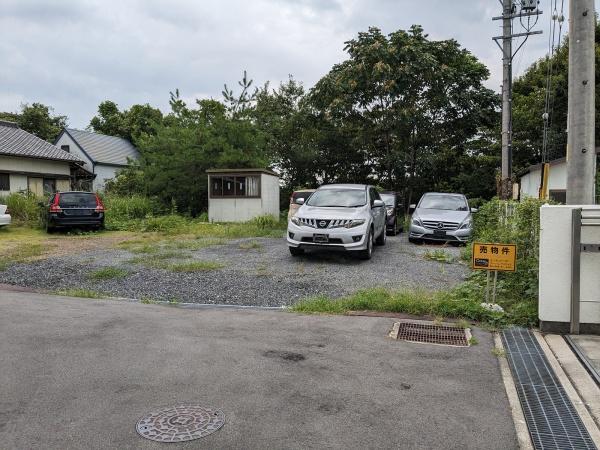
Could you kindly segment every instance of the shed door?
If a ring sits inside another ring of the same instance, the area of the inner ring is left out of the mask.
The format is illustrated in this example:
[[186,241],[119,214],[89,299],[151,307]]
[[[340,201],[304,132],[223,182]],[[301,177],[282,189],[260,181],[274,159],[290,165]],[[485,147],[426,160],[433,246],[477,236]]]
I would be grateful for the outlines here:
[[43,184],[43,178],[28,177],[28,188],[30,192],[36,196],[41,197],[44,195]]
[[57,179],[56,182],[56,190],[60,192],[70,191],[70,180],[66,179]]

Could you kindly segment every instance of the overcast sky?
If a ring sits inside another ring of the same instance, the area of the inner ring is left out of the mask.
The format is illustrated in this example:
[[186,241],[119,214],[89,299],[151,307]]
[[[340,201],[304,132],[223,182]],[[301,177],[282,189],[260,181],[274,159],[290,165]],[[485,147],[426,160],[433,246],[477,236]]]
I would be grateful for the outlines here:
[[[490,20],[502,11],[497,0],[215,0],[0,0],[0,111],[17,111],[21,103],[41,102],[53,106],[56,113],[67,115],[71,126],[85,128],[102,100],[111,99],[124,109],[135,103],[149,103],[167,112],[169,91],[179,88],[184,99],[211,97],[220,99],[223,82],[233,87],[245,68],[258,85],[270,80],[273,85],[291,75],[310,87],[336,63],[344,60],[343,43],[370,26],[377,26],[387,33],[420,23],[432,39],[455,39],[487,65],[492,74],[486,85],[498,91],[501,80],[501,54],[490,37],[500,34],[500,22]],[[537,28],[544,31],[544,35],[531,37],[514,60],[517,74],[547,52],[550,0],[542,0],[540,6],[544,11]],[[565,0],[564,13],[567,20],[568,0]]]

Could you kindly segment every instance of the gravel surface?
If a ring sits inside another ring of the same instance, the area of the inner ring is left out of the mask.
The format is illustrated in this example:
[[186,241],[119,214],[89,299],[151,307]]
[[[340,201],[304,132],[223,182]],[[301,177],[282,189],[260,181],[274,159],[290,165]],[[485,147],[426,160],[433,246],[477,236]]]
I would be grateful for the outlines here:
[[[417,246],[407,242],[405,235],[388,238],[385,247],[376,247],[372,260],[364,261],[343,253],[311,252],[299,257],[291,257],[284,239],[257,238],[231,240],[222,245],[216,245],[193,251],[180,249],[180,258],[169,262],[180,262],[194,260],[216,262],[225,265],[222,269],[203,272],[183,273],[148,267],[130,261],[134,256],[152,259],[152,255],[139,255],[119,248],[87,249],[78,254],[52,256],[43,260],[13,265],[0,274],[0,283],[16,285],[53,291],[76,288],[90,289],[112,296],[141,299],[168,300],[196,303],[268,306],[290,305],[301,299],[321,294],[333,297],[340,297],[364,288],[383,287],[395,289],[415,287],[431,290],[447,288],[463,280],[468,272],[467,266],[458,261],[461,248],[439,246]],[[129,270],[127,277],[102,280],[90,279],[90,272],[104,267],[119,267]],[[435,262],[424,257],[425,251],[442,250],[455,260],[450,263]]]

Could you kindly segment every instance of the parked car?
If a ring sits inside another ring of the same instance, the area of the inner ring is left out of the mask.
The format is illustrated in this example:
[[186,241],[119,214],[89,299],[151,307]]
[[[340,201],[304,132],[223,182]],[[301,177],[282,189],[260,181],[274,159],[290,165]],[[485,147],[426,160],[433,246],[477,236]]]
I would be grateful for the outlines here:
[[473,225],[472,212],[477,212],[475,208],[470,209],[465,195],[452,193],[432,193],[424,194],[417,205],[410,205],[410,210],[412,214],[409,233],[409,242],[418,243],[424,240],[432,240],[456,243],[464,243],[471,237]]
[[386,228],[388,235],[395,235],[403,231],[404,209],[402,202],[399,196],[396,192],[387,192],[381,192],[380,195],[386,206]]
[[288,211],[288,220],[297,212],[301,205],[296,201],[300,198],[302,198],[304,202],[309,198],[316,189],[302,189],[304,190],[294,191],[290,198],[290,203]]
[[287,241],[290,253],[295,256],[301,254],[307,249],[318,249],[353,251],[363,259],[371,259],[374,242],[380,245],[386,244],[385,215],[385,204],[373,186],[354,184],[333,184],[322,186],[311,195],[305,203],[300,197],[297,201],[301,205],[297,212],[288,222]]
[[87,227],[85,228],[104,229],[105,213],[105,208],[97,193],[89,192],[74,191],[72,192],[58,192],[50,196],[48,203],[46,206],[45,217],[46,228],[49,233],[58,228]]
[[7,205],[4,205],[0,204],[0,227],[10,225],[11,223],[11,216],[8,209]]

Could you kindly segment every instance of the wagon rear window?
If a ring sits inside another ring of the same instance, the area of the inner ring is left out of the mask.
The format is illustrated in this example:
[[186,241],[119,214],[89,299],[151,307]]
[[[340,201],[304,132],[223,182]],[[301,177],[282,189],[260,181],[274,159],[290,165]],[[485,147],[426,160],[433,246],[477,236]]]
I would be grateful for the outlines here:
[[95,194],[91,193],[61,193],[59,200],[59,206],[63,208],[96,208],[96,198]]

